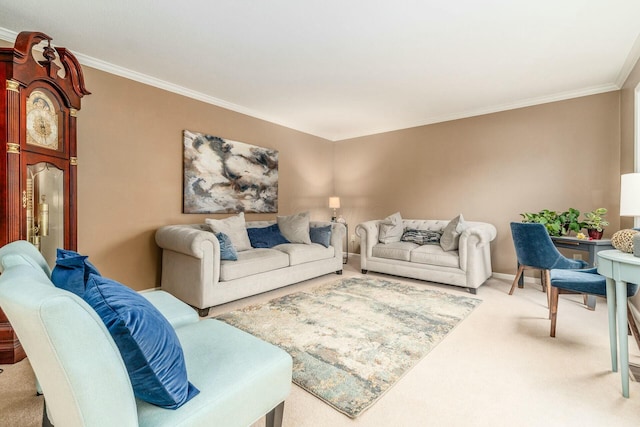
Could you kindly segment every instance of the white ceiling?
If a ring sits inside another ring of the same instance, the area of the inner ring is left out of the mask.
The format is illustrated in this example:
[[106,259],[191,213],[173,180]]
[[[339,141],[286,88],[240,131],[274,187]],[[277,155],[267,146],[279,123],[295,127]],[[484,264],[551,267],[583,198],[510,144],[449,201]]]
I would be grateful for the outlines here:
[[52,37],[54,44],[69,48],[83,64],[137,80],[331,140],[338,140],[619,89],[640,55],[640,0],[387,0],[184,0],[0,0],[0,38],[13,42],[17,33],[24,30],[42,31]]

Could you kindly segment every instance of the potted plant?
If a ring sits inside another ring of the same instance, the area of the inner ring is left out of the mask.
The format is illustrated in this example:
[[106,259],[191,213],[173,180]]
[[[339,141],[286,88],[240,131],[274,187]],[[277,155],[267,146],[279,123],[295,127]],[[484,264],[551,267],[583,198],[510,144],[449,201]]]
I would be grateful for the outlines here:
[[545,209],[537,213],[529,213],[525,212],[520,214],[523,218],[522,222],[527,223],[540,223],[544,225],[550,236],[562,236],[570,234],[571,231],[578,232],[585,227],[584,223],[579,221],[580,211],[570,207],[568,210],[560,213],[560,212]]
[[610,223],[603,218],[607,212],[607,208],[598,208],[593,211],[585,213],[584,227],[587,231],[590,238],[597,240],[601,239],[603,234],[604,228],[610,224]]

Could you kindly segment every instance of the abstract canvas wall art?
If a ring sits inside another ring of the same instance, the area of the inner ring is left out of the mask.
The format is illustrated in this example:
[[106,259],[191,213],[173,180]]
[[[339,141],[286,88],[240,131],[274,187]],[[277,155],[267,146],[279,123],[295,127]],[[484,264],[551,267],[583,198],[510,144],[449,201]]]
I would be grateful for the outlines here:
[[278,151],[200,133],[184,130],[183,134],[184,154],[183,213],[236,213],[240,212],[273,213],[278,212]]

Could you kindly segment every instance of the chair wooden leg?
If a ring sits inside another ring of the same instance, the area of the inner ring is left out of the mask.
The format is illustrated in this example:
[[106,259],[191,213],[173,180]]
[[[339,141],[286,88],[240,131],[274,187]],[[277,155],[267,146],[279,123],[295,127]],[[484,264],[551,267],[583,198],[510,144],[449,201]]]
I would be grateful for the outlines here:
[[550,286],[550,292],[546,293],[550,296],[550,306],[549,310],[551,322],[550,331],[550,336],[555,338],[556,334],[556,325],[558,305],[559,293],[559,288],[552,286]]
[[639,349],[640,349],[640,333],[634,319],[633,314],[629,306],[630,303],[628,301],[627,306],[628,326],[634,338]]
[[525,269],[523,265],[520,265],[518,269],[518,271],[516,275],[511,288],[509,292],[509,295],[512,295],[515,288],[520,278],[523,274]]
[[550,277],[550,270],[546,269],[547,270],[543,270],[542,274],[544,278],[544,287],[546,291],[547,301],[549,309],[551,306],[551,295],[550,297],[551,292],[550,291],[554,288],[551,284]]

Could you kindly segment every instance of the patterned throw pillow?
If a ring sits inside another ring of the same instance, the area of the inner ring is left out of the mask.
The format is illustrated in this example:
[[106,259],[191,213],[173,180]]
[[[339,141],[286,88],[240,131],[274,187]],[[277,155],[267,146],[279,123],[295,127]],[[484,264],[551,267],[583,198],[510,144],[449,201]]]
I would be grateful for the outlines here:
[[415,243],[421,245],[437,245],[440,243],[440,239],[442,235],[442,231],[409,229],[405,229],[400,241]]

